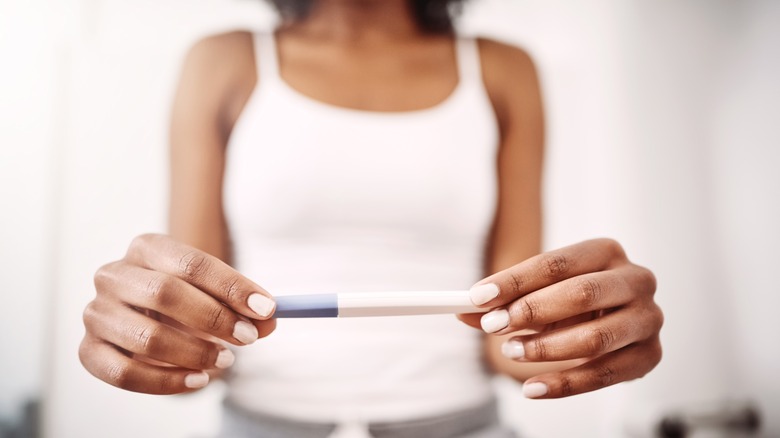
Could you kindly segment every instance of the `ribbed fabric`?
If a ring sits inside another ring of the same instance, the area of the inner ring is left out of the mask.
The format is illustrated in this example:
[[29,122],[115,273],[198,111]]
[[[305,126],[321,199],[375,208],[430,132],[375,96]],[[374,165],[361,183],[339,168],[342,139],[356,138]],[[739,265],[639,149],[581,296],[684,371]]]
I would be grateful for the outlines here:
[[[485,403],[466,410],[455,411],[441,416],[421,418],[409,421],[363,425],[363,429],[355,432],[358,436],[373,438],[518,438],[514,431],[499,422],[497,405],[494,399]],[[223,416],[223,426],[218,436],[222,438],[338,438],[351,433],[345,429],[356,425],[345,424],[299,422],[265,414],[248,412],[239,407],[233,406],[228,402],[224,405]]]
[[[466,289],[481,277],[482,257],[496,202],[495,171],[498,136],[495,118],[481,80],[478,49],[474,39],[457,39],[459,83],[450,96],[433,108],[404,112],[374,112],[349,109],[319,102],[294,90],[280,78],[273,35],[257,35],[255,41],[259,82],[236,125],[229,142],[225,186],[225,205],[237,269],[274,294],[380,290],[423,290]],[[229,381],[228,397],[231,403],[247,411],[309,421],[331,422],[352,421],[367,422],[409,420],[465,409],[484,403],[493,396],[481,360],[481,334],[450,315],[341,319],[280,320],[276,332],[252,346],[239,348]]]

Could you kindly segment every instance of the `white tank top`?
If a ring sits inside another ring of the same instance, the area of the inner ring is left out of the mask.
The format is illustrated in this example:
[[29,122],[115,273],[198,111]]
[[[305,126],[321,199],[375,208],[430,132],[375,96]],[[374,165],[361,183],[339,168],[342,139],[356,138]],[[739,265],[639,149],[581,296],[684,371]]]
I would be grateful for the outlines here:
[[[496,203],[496,157],[498,138],[496,120],[481,79],[478,49],[474,39],[456,39],[459,83],[449,97],[432,108],[405,112],[374,112],[349,109],[319,102],[291,88],[280,78],[274,35],[255,36],[258,84],[234,128],[228,146],[225,179],[225,207],[237,269],[273,294],[356,291],[435,290],[467,289],[481,277],[482,258]],[[251,346],[236,349],[237,359],[228,378],[228,396],[231,402],[248,410],[308,421],[397,421],[436,415],[484,403],[492,394],[482,359],[481,334],[449,315],[339,319],[282,319],[274,333]]]

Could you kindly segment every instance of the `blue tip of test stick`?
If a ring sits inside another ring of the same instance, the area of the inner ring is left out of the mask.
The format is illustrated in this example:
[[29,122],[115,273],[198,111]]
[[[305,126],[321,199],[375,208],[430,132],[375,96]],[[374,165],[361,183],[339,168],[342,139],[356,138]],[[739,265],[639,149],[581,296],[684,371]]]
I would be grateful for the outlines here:
[[275,318],[305,318],[328,317],[338,317],[338,300],[336,294],[318,294],[316,295],[305,295],[279,296],[275,297],[276,305]]

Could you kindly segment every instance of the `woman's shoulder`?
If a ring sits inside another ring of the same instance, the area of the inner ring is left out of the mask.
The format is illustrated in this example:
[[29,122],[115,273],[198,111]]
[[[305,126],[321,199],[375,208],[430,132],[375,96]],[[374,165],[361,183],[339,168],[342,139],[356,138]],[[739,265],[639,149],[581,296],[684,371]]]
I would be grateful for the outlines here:
[[481,54],[488,57],[492,56],[505,57],[524,58],[530,61],[530,56],[526,50],[518,46],[509,43],[494,39],[480,36],[475,38],[479,46]]
[[480,59],[484,84],[492,102],[500,110],[507,110],[526,96],[530,94],[538,93],[539,82],[535,63],[531,55],[523,48],[499,41],[487,38],[477,38],[480,55]]
[[220,113],[218,117],[225,120],[233,120],[257,83],[252,33],[245,31],[233,31],[203,37],[191,45],[184,59],[179,82],[179,93],[188,101]]
[[524,78],[535,77],[535,63],[531,56],[527,51],[520,47],[496,40],[487,38],[477,38],[483,72],[485,76],[485,80],[503,81],[507,80],[516,81]]
[[191,45],[187,54],[185,65],[192,64],[204,71],[217,70],[227,71],[232,67],[239,67],[242,63],[253,62],[253,32],[237,30],[223,33],[209,35],[201,38]]

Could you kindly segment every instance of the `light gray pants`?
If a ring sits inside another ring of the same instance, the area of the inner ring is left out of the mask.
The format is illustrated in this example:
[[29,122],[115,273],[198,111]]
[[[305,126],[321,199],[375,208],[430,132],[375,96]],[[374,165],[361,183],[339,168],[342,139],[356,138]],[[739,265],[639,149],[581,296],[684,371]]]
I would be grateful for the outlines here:
[[[370,435],[375,438],[518,438],[511,429],[501,425],[498,418],[496,402],[491,401],[478,407],[439,416],[408,421],[387,423],[372,423],[367,426]],[[327,438],[336,428],[337,424],[300,422],[265,414],[249,412],[233,405],[228,401],[224,405],[222,426],[219,437],[224,438]]]

